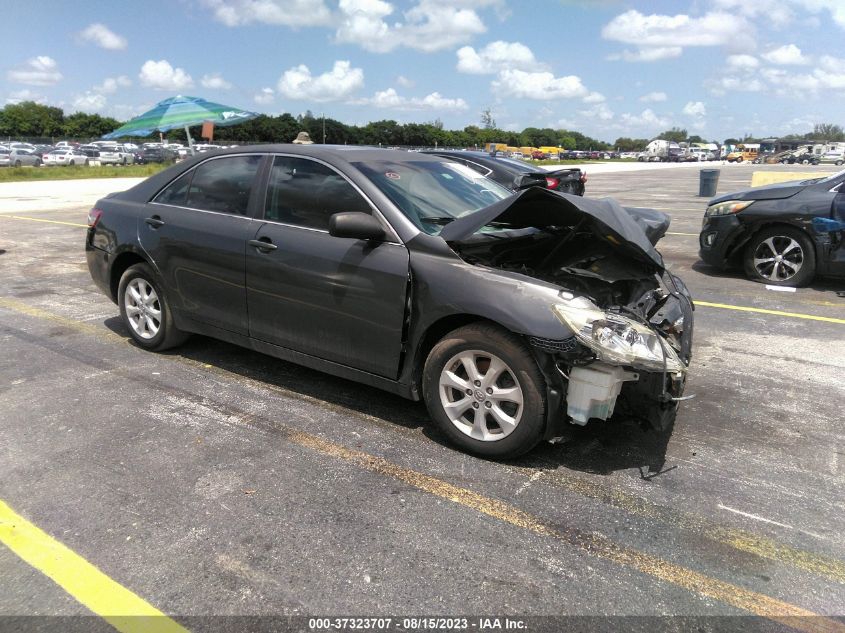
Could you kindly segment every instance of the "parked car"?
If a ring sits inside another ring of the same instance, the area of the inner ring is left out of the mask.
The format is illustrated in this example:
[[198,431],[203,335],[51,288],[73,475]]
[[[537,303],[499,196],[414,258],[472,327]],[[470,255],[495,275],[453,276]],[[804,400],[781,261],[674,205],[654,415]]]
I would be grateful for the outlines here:
[[125,165],[134,163],[134,154],[125,150],[121,145],[98,145],[99,159],[102,164]]
[[43,163],[41,157],[34,149],[30,150],[17,147],[10,150],[10,163],[12,167],[33,166],[39,166]]
[[845,276],[845,234],[842,230],[817,232],[813,227],[817,219],[845,222],[845,170],[829,177],[782,183],[748,189],[715,198],[708,203],[700,236],[700,257],[707,263],[721,268],[740,264],[750,279],[768,284],[799,287],[809,284],[816,275]]
[[587,175],[578,168],[567,168],[550,171],[539,169],[519,160],[497,157],[482,152],[445,150],[427,150],[422,153],[440,156],[460,163],[512,190],[517,190],[532,186],[541,186],[558,191],[584,196]]
[[0,167],[7,167],[11,165],[11,154],[10,149],[0,148]]
[[276,145],[239,148],[190,158],[125,191],[100,200],[90,212],[86,243],[87,264],[97,286],[118,304],[125,328],[137,346],[154,352],[178,345],[191,332],[208,335],[424,402],[447,438],[465,450],[491,457],[510,457],[526,452],[543,439],[559,437],[567,425],[612,417],[621,390],[617,414],[665,425],[673,420],[684,387],[691,346],[693,306],[681,281],[667,272],[652,240],[668,227],[669,217],[656,211],[642,216],[609,200],[588,200],[535,187],[516,193],[464,166],[438,156],[374,148]]
[[77,149],[57,149],[41,157],[45,165],[89,165],[91,158],[87,153]]
[[175,161],[176,155],[170,150],[160,147],[146,147],[136,154],[136,160],[139,164],[158,163],[166,163]]

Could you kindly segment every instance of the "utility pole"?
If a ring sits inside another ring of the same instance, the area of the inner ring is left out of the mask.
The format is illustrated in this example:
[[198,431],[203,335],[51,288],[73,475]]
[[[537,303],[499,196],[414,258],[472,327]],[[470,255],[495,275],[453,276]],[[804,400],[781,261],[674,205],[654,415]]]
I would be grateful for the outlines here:
[[322,138],[323,136],[322,143],[324,144],[326,143],[326,139],[325,120],[325,114],[326,113],[322,112]]

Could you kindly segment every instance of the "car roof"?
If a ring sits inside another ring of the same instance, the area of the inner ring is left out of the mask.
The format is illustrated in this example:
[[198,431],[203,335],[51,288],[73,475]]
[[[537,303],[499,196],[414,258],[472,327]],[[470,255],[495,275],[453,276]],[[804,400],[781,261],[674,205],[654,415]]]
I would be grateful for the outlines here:
[[217,150],[203,154],[204,157],[231,154],[253,153],[257,152],[266,153],[300,154],[317,158],[332,159],[351,162],[376,160],[381,161],[388,160],[399,162],[438,161],[435,157],[419,152],[410,152],[403,150],[381,148],[373,146],[316,144],[308,145],[287,143],[279,144],[245,145]]

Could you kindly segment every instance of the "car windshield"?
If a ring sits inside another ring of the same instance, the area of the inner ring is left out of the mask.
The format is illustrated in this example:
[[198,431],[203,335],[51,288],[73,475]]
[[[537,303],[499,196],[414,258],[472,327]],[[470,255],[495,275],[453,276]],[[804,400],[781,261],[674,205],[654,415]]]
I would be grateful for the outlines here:
[[512,195],[511,191],[463,165],[450,162],[411,161],[407,162],[373,161],[353,163],[356,167],[370,179],[418,228],[429,234],[438,234],[444,225],[459,217],[467,215]]

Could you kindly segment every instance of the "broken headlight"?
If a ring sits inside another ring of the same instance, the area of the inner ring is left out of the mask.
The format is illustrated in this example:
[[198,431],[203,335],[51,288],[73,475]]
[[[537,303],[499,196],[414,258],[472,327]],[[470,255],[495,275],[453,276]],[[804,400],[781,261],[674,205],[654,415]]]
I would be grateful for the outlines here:
[[555,304],[552,308],[558,319],[572,330],[579,341],[593,351],[600,360],[617,365],[625,365],[649,371],[664,371],[664,361],[666,371],[673,373],[684,370],[684,366],[674,350],[658,335],[646,325],[620,314],[606,312],[584,297],[577,297]]

